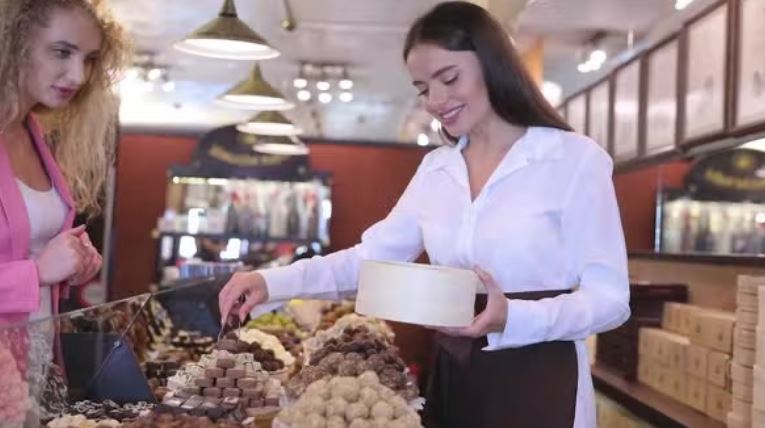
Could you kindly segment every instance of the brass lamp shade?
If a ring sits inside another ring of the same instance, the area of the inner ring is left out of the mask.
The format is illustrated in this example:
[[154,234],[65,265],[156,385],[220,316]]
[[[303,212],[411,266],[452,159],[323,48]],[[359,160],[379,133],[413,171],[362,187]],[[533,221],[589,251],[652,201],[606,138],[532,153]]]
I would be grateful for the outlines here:
[[275,136],[251,135],[253,141],[252,146],[253,151],[264,154],[287,156],[296,156],[307,155],[309,151],[308,147],[294,136]]
[[237,125],[237,130],[243,133],[274,136],[292,136],[301,134],[302,130],[293,123],[282,114],[276,111],[265,111],[258,114],[244,123]]
[[253,71],[249,78],[241,82],[229,90],[219,97],[218,102],[224,106],[243,109],[268,110],[286,110],[294,108],[294,104],[287,101],[283,95],[267,82],[263,78],[260,68],[257,64],[253,69]]
[[262,60],[274,58],[279,56],[279,52],[271,46],[245,23],[238,18],[235,5],[233,0],[225,0],[219,16],[196,30],[181,41],[174,44],[175,49],[188,53],[202,56],[226,59],[245,60]]

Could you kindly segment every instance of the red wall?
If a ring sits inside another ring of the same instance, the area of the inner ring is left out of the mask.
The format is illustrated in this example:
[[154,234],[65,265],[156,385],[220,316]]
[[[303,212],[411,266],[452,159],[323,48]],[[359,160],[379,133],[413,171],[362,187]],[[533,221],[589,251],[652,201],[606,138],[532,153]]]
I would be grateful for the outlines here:
[[679,188],[683,186],[684,179],[691,166],[691,162],[682,160],[669,162],[656,166],[651,166],[616,174],[614,178],[614,183],[618,201],[628,250],[653,250],[655,205],[657,190],[662,183],[665,188]]
[[333,216],[331,226],[331,250],[344,249],[358,242],[363,231],[375,222],[384,218],[396,202],[410,180],[426,151],[409,148],[400,148],[380,146],[364,147],[360,145],[332,144],[311,144],[310,162],[313,168],[322,171],[329,171],[333,177],[332,193],[333,207]]
[[131,296],[148,291],[148,285],[153,279],[156,254],[156,243],[151,236],[151,231],[155,228],[157,220],[163,211],[165,203],[165,185],[167,181],[167,171],[170,165],[176,163],[189,163],[196,139],[182,137],[132,135],[128,134],[121,137],[118,147],[114,229],[115,233],[115,251],[114,266],[110,299]]
[[[151,232],[164,208],[167,172],[170,165],[188,163],[196,143],[195,138],[127,134],[119,141],[115,219],[115,261],[112,298],[123,297],[145,292],[153,277],[156,253],[156,241],[152,239]],[[333,218],[330,226],[332,250],[341,249],[356,243],[364,229],[386,215],[404,189],[426,151],[409,147],[398,147],[391,145],[372,145],[317,142],[311,144],[310,161],[314,169],[332,173]]]

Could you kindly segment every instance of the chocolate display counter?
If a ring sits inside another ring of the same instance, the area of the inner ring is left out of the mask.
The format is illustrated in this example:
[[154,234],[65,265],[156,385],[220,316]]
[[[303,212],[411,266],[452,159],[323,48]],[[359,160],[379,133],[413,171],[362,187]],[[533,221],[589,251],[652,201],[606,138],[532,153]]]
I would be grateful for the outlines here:
[[314,302],[292,302],[285,308],[224,332],[220,337],[216,298],[222,280],[198,280],[155,293],[148,293],[59,316],[0,328],[0,375],[4,387],[0,389],[0,426],[7,427],[183,427],[229,427],[378,426],[421,427],[418,411],[423,404],[417,382],[393,344],[393,332],[386,323],[354,314],[350,303]]

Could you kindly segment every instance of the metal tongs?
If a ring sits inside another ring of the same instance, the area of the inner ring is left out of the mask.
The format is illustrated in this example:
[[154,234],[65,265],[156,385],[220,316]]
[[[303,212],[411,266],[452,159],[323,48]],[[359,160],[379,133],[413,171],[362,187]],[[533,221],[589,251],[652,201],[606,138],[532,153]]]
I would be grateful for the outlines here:
[[227,319],[222,323],[221,328],[218,334],[216,344],[220,342],[223,337],[230,332],[236,330],[236,336],[239,338],[242,326],[242,321],[239,316],[238,311],[242,304],[243,305],[246,299],[246,295],[242,295],[232,307],[227,316]]

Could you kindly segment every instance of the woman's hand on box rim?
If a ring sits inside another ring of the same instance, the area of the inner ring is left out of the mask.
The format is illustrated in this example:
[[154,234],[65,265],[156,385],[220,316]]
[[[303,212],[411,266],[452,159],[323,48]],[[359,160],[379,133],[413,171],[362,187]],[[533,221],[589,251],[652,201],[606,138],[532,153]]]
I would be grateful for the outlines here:
[[446,335],[476,338],[484,336],[489,333],[495,333],[504,331],[507,318],[508,302],[503,291],[491,275],[479,267],[475,267],[474,270],[483,284],[487,292],[487,304],[484,310],[473,319],[471,325],[459,328],[443,327],[435,327],[434,329]]
[[[232,277],[224,286],[219,294],[219,307],[221,315],[221,321],[225,324],[229,314],[232,310],[237,309],[237,314],[242,321],[246,318],[247,314],[259,304],[266,302],[269,297],[264,276],[257,272],[236,272]],[[239,300],[242,296],[246,296],[245,301],[237,308]]]

